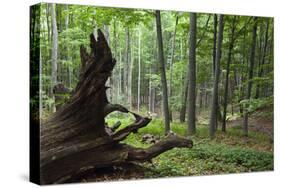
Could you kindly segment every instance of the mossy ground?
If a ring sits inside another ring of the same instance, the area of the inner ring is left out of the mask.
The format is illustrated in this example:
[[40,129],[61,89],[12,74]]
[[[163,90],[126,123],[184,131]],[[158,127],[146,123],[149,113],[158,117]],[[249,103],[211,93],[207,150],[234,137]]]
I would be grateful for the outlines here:
[[[222,174],[247,172],[266,171],[273,170],[273,137],[261,132],[250,131],[248,137],[244,137],[240,125],[228,127],[226,134],[218,130],[214,139],[209,139],[209,130],[205,118],[198,119],[196,134],[188,137],[193,140],[194,146],[192,149],[178,148],[173,149],[162,154],[152,160],[152,163],[144,163],[143,166],[146,167],[145,178],[166,177],[200,175]],[[164,136],[164,124],[163,120],[157,119],[153,119],[147,127],[140,129],[138,133],[129,135],[127,139],[124,142],[133,146],[145,148],[151,146],[148,144],[142,143],[141,139],[143,135],[148,133],[162,137]],[[110,117],[106,120],[109,125],[113,124],[117,121],[121,121],[123,127],[133,121],[133,118],[127,116],[119,115]],[[172,131],[179,135],[187,137],[186,132],[187,123],[172,122],[171,127]]]

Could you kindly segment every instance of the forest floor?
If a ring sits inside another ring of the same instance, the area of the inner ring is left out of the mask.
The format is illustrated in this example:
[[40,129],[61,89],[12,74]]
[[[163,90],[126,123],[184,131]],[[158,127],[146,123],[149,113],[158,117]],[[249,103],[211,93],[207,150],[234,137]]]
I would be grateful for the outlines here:
[[[197,123],[197,130],[194,136],[188,137],[194,141],[194,146],[192,149],[180,148],[176,148],[166,152],[153,159],[150,163],[148,162],[140,165],[136,165],[113,167],[90,171],[80,176],[79,181],[112,181],[130,179],[155,178],[166,177],[191,176],[235,173],[266,171],[273,170],[273,122],[272,117],[264,116],[262,111],[262,114],[258,113],[252,114],[249,120],[249,136],[244,138],[241,127],[242,123],[242,118],[232,116],[227,123],[227,132],[225,133],[218,130],[214,139],[210,140],[209,136],[208,119],[203,115],[199,116]],[[145,148],[151,145],[142,142],[142,135],[149,134],[163,138],[164,132],[163,120],[159,119],[153,119],[147,127],[141,129],[138,133],[130,135],[124,142],[133,146]],[[117,121],[121,121],[122,125],[128,125],[133,119],[125,115],[110,116],[106,121],[110,126]],[[171,127],[172,131],[181,136],[186,136],[186,123],[172,122]]]

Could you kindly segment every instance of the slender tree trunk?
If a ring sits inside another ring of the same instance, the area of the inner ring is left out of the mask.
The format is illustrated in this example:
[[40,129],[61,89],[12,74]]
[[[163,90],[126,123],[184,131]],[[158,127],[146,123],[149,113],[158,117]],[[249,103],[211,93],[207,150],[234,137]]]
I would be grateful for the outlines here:
[[[105,24],[103,26],[105,38],[108,44],[110,44],[110,35],[109,26]],[[113,82],[112,78],[112,74],[109,79],[107,81],[106,85],[107,85],[111,88],[113,88],[114,87],[112,82]],[[108,97],[112,102],[113,96],[113,94],[112,89],[108,89],[107,92]]]
[[[51,4],[51,9],[52,27],[52,34],[53,32],[52,39],[52,71],[51,78],[52,76],[51,85],[51,91],[53,97],[52,87],[53,88],[57,83],[57,74],[58,68],[57,64],[58,52],[58,32],[57,28],[56,13],[56,9],[55,4]],[[55,105],[54,107],[54,112],[55,110]]]
[[215,75],[216,59],[216,54],[217,38],[217,14],[214,14],[214,32],[213,47],[213,75]]
[[195,120],[196,120],[195,115],[196,117],[196,40],[196,13],[190,13],[190,38],[189,57],[189,78],[188,97],[189,104],[188,107],[188,134],[191,135],[195,133],[196,129]]
[[[118,69],[114,69],[112,75],[112,79],[113,83],[112,87],[113,93],[115,93],[117,94],[114,94],[113,101],[115,103],[117,103],[119,96],[120,93],[119,92],[118,75],[119,75],[118,73],[119,69],[117,68]],[[113,27],[113,38],[114,48],[113,46],[114,50],[114,55],[116,58],[116,60],[118,56],[117,41],[117,35],[116,20],[114,20]]]
[[151,82],[152,70],[151,65],[150,63],[149,72],[149,98],[148,105],[149,107],[148,108],[149,112],[152,112],[152,80]]
[[[217,45],[217,27],[218,23],[217,18],[217,14],[214,14],[214,34],[213,49],[213,76],[215,77],[216,61]],[[220,121],[222,120],[222,117],[220,109],[219,100],[217,100],[217,120]],[[215,129],[217,129],[217,125],[216,123]]]
[[[239,91],[239,96],[238,103],[239,103],[243,100],[244,94],[244,87],[242,82],[244,81],[244,76],[243,72],[247,72],[243,70],[245,69],[243,68],[240,75],[240,81],[239,86],[240,84]],[[243,42],[243,46],[242,59],[242,65],[244,66],[245,62],[247,65],[247,60],[248,62],[246,55],[246,47],[245,42]],[[247,40],[246,39],[247,26],[246,24],[244,28],[243,41]],[[241,103],[239,106],[239,111],[241,116],[243,116],[243,106]]]
[[137,92],[137,108],[139,113],[140,109],[140,102],[141,86],[141,30],[139,27],[138,44],[138,83],[137,87],[138,85],[137,89],[138,87]]
[[229,45],[227,61],[226,76],[224,92],[224,99],[223,114],[222,131],[225,132],[226,130],[226,116],[227,112],[228,96],[229,77],[230,67],[232,55],[232,51],[234,44],[234,37],[235,27],[236,17],[234,16],[232,21],[232,25],[230,37],[230,41]]
[[[252,84],[253,73],[255,58],[256,43],[257,29],[257,17],[255,17],[254,20],[254,24],[252,34],[252,42],[251,46],[250,61],[250,65],[248,75],[248,83],[247,90],[245,98],[246,100],[250,100],[251,96]],[[244,111],[243,126],[243,132],[244,136],[248,136],[248,105],[245,105]]]
[[[72,65],[68,63],[67,70],[67,84],[69,88],[71,88],[72,80]],[[65,16],[65,29],[67,32],[69,25],[69,18],[68,9],[68,5],[65,5],[65,11],[67,12]],[[66,60],[70,60],[70,57],[68,45],[66,45]],[[67,39],[68,41],[68,36]]]
[[[188,70],[186,70],[186,76],[184,77],[183,73],[182,76],[183,79],[182,84],[183,82],[181,89],[182,87],[181,91],[182,97],[182,103],[180,111],[180,122],[185,122],[185,118],[187,102],[187,98],[188,84]],[[183,52],[182,37],[181,40],[181,63],[183,60]]]
[[[173,74],[173,70],[174,54],[175,47],[176,37],[177,27],[179,16],[178,18],[178,14],[176,17],[176,21],[173,35],[172,44],[171,56],[170,69],[170,73],[169,88],[169,92],[170,104],[171,102],[172,94],[172,86]],[[170,120],[172,123],[172,116],[173,118],[172,113],[171,104],[170,105]]]
[[127,102],[128,94],[128,77],[129,63],[130,59],[129,61],[129,28],[126,28],[125,31],[125,60],[123,66],[123,84],[124,90],[123,88],[124,93],[124,97],[125,99],[123,100]]
[[[47,29],[48,41],[48,45],[51,46],[52,41],[51,36],[51,32],[52,32],[50,28],[50,18],[49,20],[50,14],[50,5],[52,4],[46,4],[46,21]],[[52,91],[51,87],[49,87],[46,83],[45,85],[45,90],[48,96],[52,97]],[[52,48],[47,48],[47,54],[49,55],[46,57],[51,59],[52,52]],[[45,74],[48,75],[52,73],[50,72],[49,74],[49,71],[46,67]]]
[[[156,96],[156,89],[153,85],[152,90],[152,111],[153,113],[157,112],[155,111],[156,101],[157,103],[156,99],[157,101]],[[154,57],[155,62],[157,62],[157,39],[154,43],[155,46],[154,47],[153,53],[154,53],[153,57]],[[152,74],[155,74],[157,71],[157,63],[153,63],[155,64],[152,64]]]
[[163,109],[164,113],[165,125],[165,133],[167,134],[170,130],[169,111],[168,95],[167,90],[167,84],[165,68],[164,56],[163,47],[162,29],[161,26],[161,18],[160,11],[158,10],[156,10],[156,26],[157,30],[158,46],[159,65],[161,75],[162,91]]
[[223,20],[223,15],[220,15],[219,18],[219,25],[218,38],[218,42],[216,52],[216,61],[215,66],[216,64],[215,73],[214,84],[213,88],[212,105],[211,109],[210,126],[210,137],[212,138],[214,137],[217,124],[218,108],[218,90],[220,71],[220,66],[221,50],[223,38],[223,29],[224,25]]
[[127,51],[126,55],[128,68],[128,77],[127,84],[128,88],[127,99],[127,103],[129,107],[130,111],[132,108],[132,72],[133,68],[132,64],[131,45],[131,33],[129,28],[127,28],[126,33],[127,31],[126,37],[127,35]]
[[[263,73],[263,66],[265,63],[265,59],[267,51],[268,41],[268,37],[269,23],[269,19],[267,19],[266,26],[266,31],[265,35],[264,44],[262,52],[262,56],[261,63],[258,70],[258,76],[259,78],[262,77]],[[256,95],[255,97],[256,99],[259,98],[260,94],[260,84],[257,84],[256,89]]]
[[122,65],[123,64],[124,67],[124,62],[122,64],[122,54],[121,46],[120,45],[119,56],[119,80],[118,84],[119,86],[119,94],[117,95],[122,96],[123,96],[124,92],[123,94],[124,90],[124,86],[123,87],[122,83],[124,84],[124,81],[122,79],[122,74],[123,76],[122,71]]
[[43,97],[42,99],[43,95],[43,81],[42,77],[43,73],[42,56],[42,50],[40,46],[39,49],[40,47],[39,52],[39,118],[40,122],[42,121],[43,113]]
[[188,69],[186,72],[186,78],[184,84],[183,99],[183,100],[180,113],[180,122],[185,122],[186,111],[187,105],[187,101],[188,89],[189,81],[187,80],[189,80],[188,76],[189,78]]

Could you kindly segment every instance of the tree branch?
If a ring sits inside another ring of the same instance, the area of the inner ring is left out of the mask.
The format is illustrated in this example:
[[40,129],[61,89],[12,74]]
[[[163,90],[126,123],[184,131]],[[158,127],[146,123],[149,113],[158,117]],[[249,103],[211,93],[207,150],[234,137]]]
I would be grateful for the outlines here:
[[205,35],[206,31],[208,27],[209,22],[211,15],[209,15],[205,25],[205,29],[202,34],[196,45],[198,47]]
[[[146,126],[151,120],[151,119],[144,117],[146,118],[140,117],[142,116],[137,116],[136,121],[130,125],[119,131],[112,135],[113,140],[118,142],[125,139],[129,134],[133,132],[134,133],[136,133],[138,129],[139,129]],[[136,113],[135,115],[137,115]]]
[[119,104],[114,104],[108,103],[104,108],[104,117],[105,117],[109,114],[115,111],[124,112],[122,113],[127,113],[129,112],[128,109],[123,106]]
[[129,161],[142,162],[148,161],[162,153],[166,151],[176,147],[180,148],[184,147],[188,148],[192,148],[193,146],[193,142],[190,140],[174,135],[169,135],[167,138],[153,145],[147,149],[137,148],[131,148],[129,149],[128,158],[127,160]]

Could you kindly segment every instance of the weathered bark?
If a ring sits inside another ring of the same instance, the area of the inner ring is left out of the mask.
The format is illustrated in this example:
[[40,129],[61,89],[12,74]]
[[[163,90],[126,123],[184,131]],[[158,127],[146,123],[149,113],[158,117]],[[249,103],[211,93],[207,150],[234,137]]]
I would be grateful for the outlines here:
[[[115,65],[115,60],[112,56],[111,51],[102,32],[99,29],[97,41],[92,33],[90,37],[91,41],[91,51],[89,55],[85,47],[81,46],[80,53],[82,63],[80,77],[79,81],[68,102],[63,106],[45,123],[41,125],[40,136],[41,140],[40,144],[41,148],[40,159],[40,184],[48,184],[64,182],[75,177],[78,174],[88,169],[115,165],[133,162],[144,162],[174,147],[192,147],[192,141],[172,135],[168,135],[167,138],[148,148],[149,149],[135,148],[119,142],[125,139],[131,133],[135,133],[141,128],[147,125],[152,120],[131,112],[121,105],[117,104],[111,104],[108,100],[106,94],[107,85],[105,85]],[[135,122],[116,132],[116,127],[120,126],[118,121],[112,128],[108,127],[105,121],[105,117],[110,113],[116,111],[132,114],[135,118]]]
[[167,83],[166,76],[164,59],[163,42],[162,34],[161,21],[161,17],[160,12],[158,9],[156,12],[156,27],[157,31],[158,47],[159,65],[161,77],[162,89],[162,96],[163,106],[165,125],[165,133],[167,134],[170,130],[169,111],[168,93],[167,88]]
[[223,21],[223,15],[220,15],[219,18],[219,24],[218,39],[216,53],[215,75],[213,89],[212,103],[210,119],[210,137],[213,138],[215,134],[216,126],[217,128],[218,110],[218,89],[220,73],[220,66],[221,50],[223,38],[223,26],[224,28]]
[[[255,58],[256,43],[257,29],[257,17],[254,18],[254,23],[252,33],[252,40],[250,58],[250,64],[248,74],[248,81],[247,90],[245,98],[246,100],[250,100],[251,96],[252,84],[253,73]],[[245,105],[245,107],[243,113],[243,132],[244,136],[248,136],[248,118],[249,114],[248,109],[248,105]]]
[[188,64],[189,70],[189,78],[188,97],[188,103],[189,101],[188,110],[188,134],[192,135],[193,134],[195,133],[196,129],[195,125],[196,107],[196,13],[190,13],[190,38],[189,57],[189,66]]

